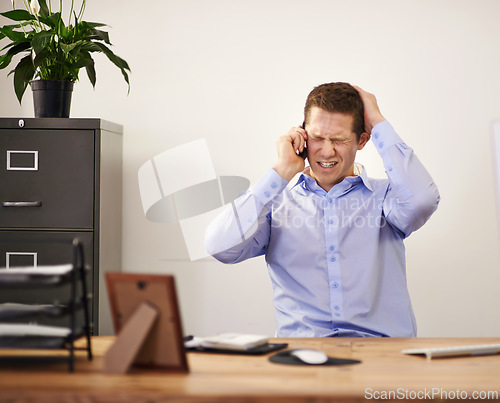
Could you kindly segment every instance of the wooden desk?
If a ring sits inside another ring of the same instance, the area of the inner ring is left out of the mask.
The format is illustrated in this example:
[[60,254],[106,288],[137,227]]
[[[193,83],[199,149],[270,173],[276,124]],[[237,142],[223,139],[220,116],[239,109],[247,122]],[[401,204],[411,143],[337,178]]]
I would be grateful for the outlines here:
[[[66,364],[8,364],[0,362],[0,401],[19,402],[158,402],[168,401],[243,402],[265,401],[280,402],[324,402],[340,398],[351,401],[379,400],[391,391],[398,400],[402,397],[414,398],[416,393],[442,398],[454,396],[453,400],[457,400],[456,394],[495,391],[490,397],[500,398],[500,355],[490,356],[427,360],[421,357],[403,355],[399,352],[405,348],[466,344],[500,343],[500,338],[458,338],[454,339],[420,338],[407,339],[397,338],[371,339],[349,338],[301,339],[274,339],[278,342],[288,342],[290,348],[308,347],[321,349],[332,357],[360,359],[362,364],[343,366],[316,367],[312,366],[290,366],[275,364],[268,361],[268,356],[246,356],[187,353],[191,372],[187,374],[169,374],[153,371],[135,370],[127,375],[109,375],[102,372],[102,356],[113,341],[113,337],[100,337],[93,337],[94,360],[89,363],[81,352],[76,360],[74,373],[68,373]],[[8,350],[0,350],[3,356]]]

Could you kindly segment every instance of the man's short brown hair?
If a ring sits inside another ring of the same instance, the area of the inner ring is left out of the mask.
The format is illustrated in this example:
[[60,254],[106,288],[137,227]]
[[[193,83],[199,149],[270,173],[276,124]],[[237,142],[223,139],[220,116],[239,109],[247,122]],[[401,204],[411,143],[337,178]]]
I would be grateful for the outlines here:
[[335,112],[344,113],[353,116],[353,130],[356,134],[359,143],[361,135],[365,130],[364,117],[364,108],[362,100],[357,90],[351,84],[340,82],[322,84],[316,87],[308,95],[304,109],[304,120],[307,125],[311,108],[315,106],[320,108],[328,112]]

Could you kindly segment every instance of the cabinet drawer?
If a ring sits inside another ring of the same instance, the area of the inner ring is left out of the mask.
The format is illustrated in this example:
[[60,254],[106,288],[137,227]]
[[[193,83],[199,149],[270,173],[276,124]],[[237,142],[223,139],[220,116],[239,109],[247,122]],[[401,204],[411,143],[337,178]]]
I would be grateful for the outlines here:
[[[26,266],[35,266],[65,264],[73,262],[73,249],[70,241],[75,238],[79,238],[83,245],[85,263],[86,267],[92,267],[93,257],[93,234],[89,232],[64,232],[14,231],[0,231],[0,266],[2,271],[7,266],[13,267]],[[17,303],[34,304],[52,304],[57,302],[64,304],[70,300],[70,284],[52,287],[51,292],[38,288],[18,289],[20,288],[2,289],[0,293],[0,303],[16,301]],[[59,318],[42,317],[36,319],[37,323],[53,325],[67,325],[67,317]],[[87,275],[87,292],[94,294],[94,287],[93,270],[88,270]],[[92,323],[93,305],[97,302],[92,300],[89,306]],[[26,320],[21,318],[20,323]]]
[[91,266],[93,261],[93,232],[87,232],[29,231],[0,231],[0,267],[10,267],[65,264],[73,262],[73,249],[70,241],[77,237],[82,242],[84,251],[85,264]]
[[0,129],[0,228],[74,228],[89,229],[93,228],[94,172],[94,130],[18,130]]

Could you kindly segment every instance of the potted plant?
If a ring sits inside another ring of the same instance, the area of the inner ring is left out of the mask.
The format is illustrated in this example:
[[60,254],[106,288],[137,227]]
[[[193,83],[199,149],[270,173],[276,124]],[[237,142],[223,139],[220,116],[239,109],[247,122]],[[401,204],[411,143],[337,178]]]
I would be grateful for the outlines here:
[[[25,9],[16,8],[16,0],[12,0],[13,9],[0,14],[17,23],[0,27],[0,40],[7,39],[11,42],[3,47],[0,52],[5,51],[0,57],[0,69],[6,68],[17,54],[25,54],[9,74],[13,74],[14,87],[17,98],[20,103],[29,83],[33,91],[35,108],[35,117],[69,117],[69,104],[74,83],[79,79],[80,69],[84,68],[94,88],[96,83],[96,72],[92,54],[97,52],[104,53],[110,61],[119,68],[130,90],[128,73],[130,69],[126,61],[114,54],[110,48],[109,34],[97,28],[106,26],[105,24],[82,21],[87,1],[83,0],[77,13],[73,0],[70,6],[66,25],[63,16],[63,0],[59,0],[59,11],[53,12],[50,0],[31,0],[22,0]],[[41,92],[48,93],[52,105],[39,105],[44,102],[40,96]],[[62,98],[69,94],[69,101]]]

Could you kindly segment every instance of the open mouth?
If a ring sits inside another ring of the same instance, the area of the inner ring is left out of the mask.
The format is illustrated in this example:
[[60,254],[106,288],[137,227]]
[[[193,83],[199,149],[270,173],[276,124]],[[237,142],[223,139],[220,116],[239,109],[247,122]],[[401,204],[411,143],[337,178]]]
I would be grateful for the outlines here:
[[318,163],[321,167],[326,168],[330,168],[335,166],[336,164],[337,166],[337,162],[328,162],[330,163],[324,162],[319,162],[318,160]]

